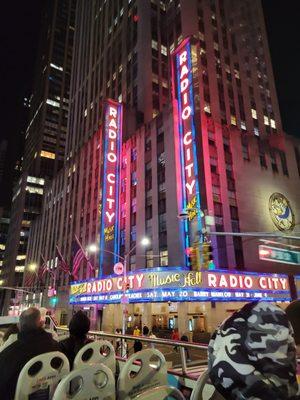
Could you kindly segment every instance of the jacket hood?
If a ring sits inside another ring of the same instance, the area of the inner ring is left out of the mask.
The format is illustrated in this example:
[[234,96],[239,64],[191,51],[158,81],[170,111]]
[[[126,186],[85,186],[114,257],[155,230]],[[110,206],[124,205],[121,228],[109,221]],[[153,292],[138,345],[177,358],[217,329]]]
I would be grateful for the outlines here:
[[212,382],[217,389],[226,399],[241,400],[267,400],[300,399],[297,395],[298,387],[296,379],[296,354],[295,345],[292,335],[292,329],[287,319],[285,312],[275,305],[265,302],[253,302],[247,304],[240,310],[224,321],[212,336],[208,349],[209,365],[209,375]]

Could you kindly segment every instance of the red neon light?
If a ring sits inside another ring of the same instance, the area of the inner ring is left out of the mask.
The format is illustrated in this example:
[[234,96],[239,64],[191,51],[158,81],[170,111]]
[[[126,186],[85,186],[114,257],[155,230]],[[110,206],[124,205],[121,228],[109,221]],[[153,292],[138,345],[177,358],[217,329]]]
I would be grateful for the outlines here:
[[264,249],[260,249],[259,251],[259,255],[264,256],[270,255],[271,253],[271,251],[269,250]]
[[105,200],[106,202],[106,212],[105,210],[106,221],[108,225],[112,225],[115,219],[116,185],[116,178],[115,165],[117,161],[117,130],[118,128],[117,123],[118,111],[115,106],[109,105],[107,113],[108,122],[107,131],[107,138],[106,167],[106,189],[107,196]]
[[178,54],[179,66],[178,76],[179,78],[179,84],[182,109],[181,110],[181,122],[183,130],[182,134],[183,138],[184,173],[185,177],[185,189],[187,198],[187,202],[191,201],[193,196],[195,195],[195,182],[193,149],[192,130],[191,132],[192,109],[190,101],[190,94],[189,92],[191,83],[190,79],[191,77],[188,59],[188,52],[186,48],[185,48]]

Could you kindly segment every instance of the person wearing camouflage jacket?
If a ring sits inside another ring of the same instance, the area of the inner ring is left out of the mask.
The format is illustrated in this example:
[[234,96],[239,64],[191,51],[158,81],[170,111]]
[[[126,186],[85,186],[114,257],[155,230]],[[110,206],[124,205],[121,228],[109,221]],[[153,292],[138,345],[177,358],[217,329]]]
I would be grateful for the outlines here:
[[208,349],[208,367],[210,380],[216,388],[226,399],[235,400],[300,400],[299,390],[296,378],[296,357],[295,344],[292,334],[292,329],[284,311],[276,305],[265,302],[253,302],[245,305],[241,310],[236,312],[222,323],[212,336]]

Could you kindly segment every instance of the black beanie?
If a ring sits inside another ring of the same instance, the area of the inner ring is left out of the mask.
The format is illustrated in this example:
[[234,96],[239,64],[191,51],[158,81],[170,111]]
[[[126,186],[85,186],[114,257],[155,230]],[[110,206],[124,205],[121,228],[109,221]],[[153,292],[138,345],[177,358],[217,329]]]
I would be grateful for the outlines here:
[[90,321],[86,314],[80,310],[75,314],[73,316],[69,324],[69,330],[71,335],[77,337],[84,337],[88,332],[90,328]]

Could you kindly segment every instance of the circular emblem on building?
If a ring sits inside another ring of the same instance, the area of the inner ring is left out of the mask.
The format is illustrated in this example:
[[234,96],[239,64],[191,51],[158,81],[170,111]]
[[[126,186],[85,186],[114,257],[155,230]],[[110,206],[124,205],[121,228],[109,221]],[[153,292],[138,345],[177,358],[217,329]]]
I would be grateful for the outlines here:
[[294,229],[295,225],[295,217],[292,209],[290,205],[289,201],[283,194],[279,193],[273,193],[269,199],[269,209],[270,215],[274,224],[279,230],[284,231],[290,231]]

